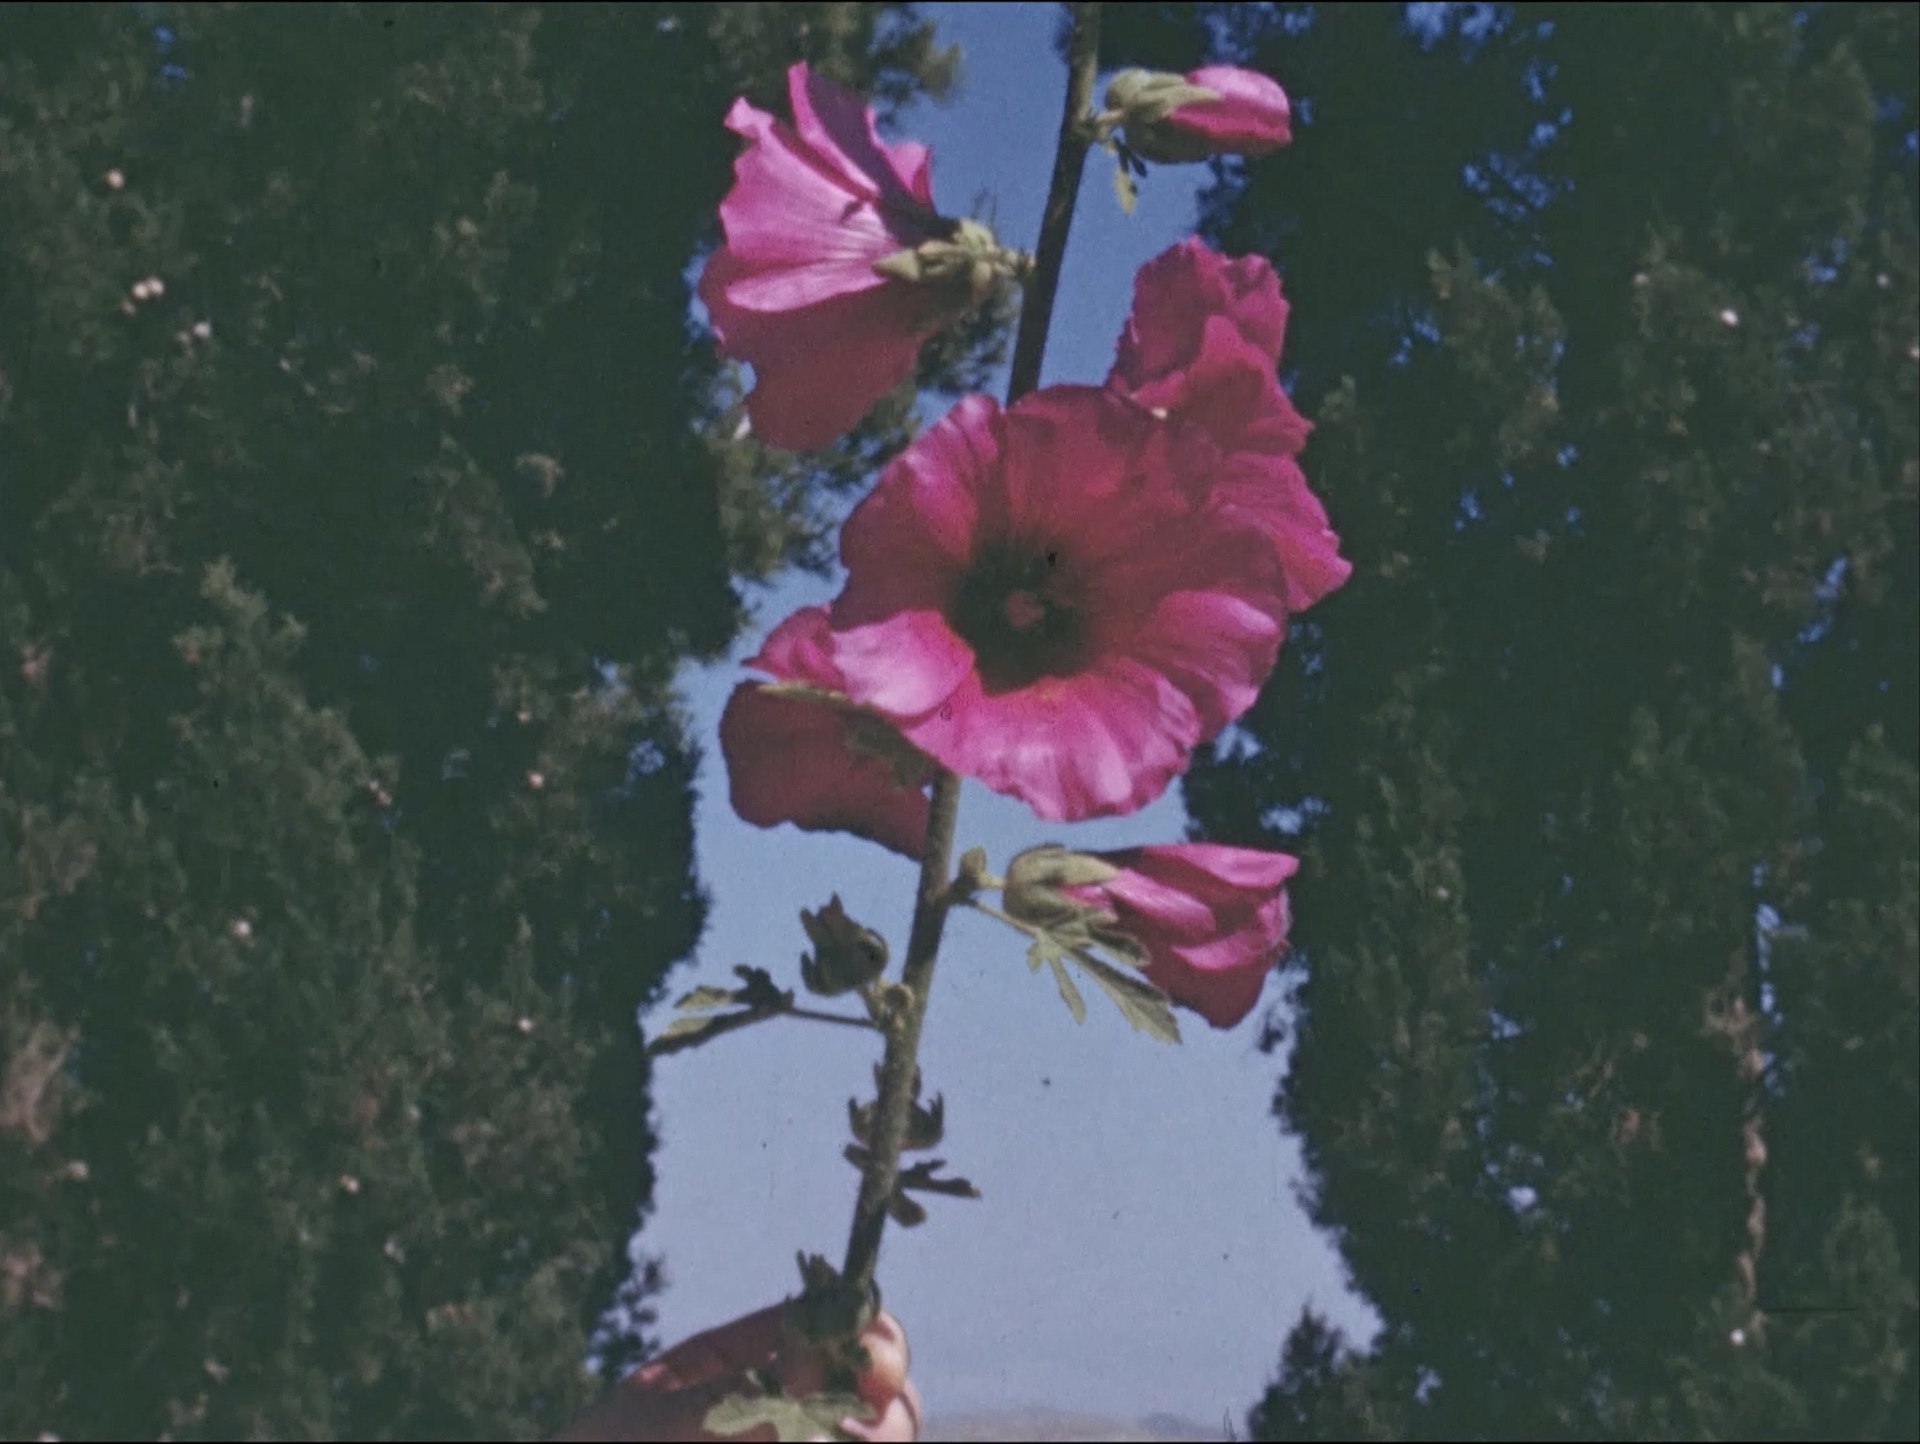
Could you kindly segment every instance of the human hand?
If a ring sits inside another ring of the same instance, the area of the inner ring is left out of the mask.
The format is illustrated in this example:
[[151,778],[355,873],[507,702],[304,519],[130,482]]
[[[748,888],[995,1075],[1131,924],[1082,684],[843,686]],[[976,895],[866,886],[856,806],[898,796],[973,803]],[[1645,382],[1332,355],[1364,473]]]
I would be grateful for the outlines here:
[[[672,1441],[729,1437],[748,1440],[773,1438],[770,1426],[732,1437],[706,1433],[701,1425],[708,1410],[728,1395],[751,1390],[746,1370],[772,1369],[788,1394],[802,1398],[825,1387],[826,1365],[818,1350],[787,1335],[783,1326],[784,1306],[776,1305],[689,1338],[623,1379],[612,1395],[556,1437],[561,1441]],[[870,1363],[856,1382],[856,1391],[877,1414],[871,1421],[844,1420],[841,1429],[876,1444],[915,1440],[921,1420],[921,1402],[907,1375],[909,1352],[903,1328],[888,1314],[882,1311],[859,1337]]]

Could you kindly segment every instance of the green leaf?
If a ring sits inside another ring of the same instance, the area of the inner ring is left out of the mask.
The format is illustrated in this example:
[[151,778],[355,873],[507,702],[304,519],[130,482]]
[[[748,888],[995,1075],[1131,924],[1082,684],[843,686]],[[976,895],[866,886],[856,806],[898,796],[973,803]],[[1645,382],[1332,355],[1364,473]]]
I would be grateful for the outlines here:
[[836,1438],[848,1438],[837,1426],[844,1417],[871,1423],[877,1416],[859,1396],[849,1393],[823,1393],[799,1400],[781,1393],[757,1395],[733,1394],[712,1407],[703,1420],[705,1430],[723,1436],[739,1435],[765,1423],[774,1427],[778,1441],[795,1441],[813,1439],[824,1433]]
[[1124,214],[1132,215],[1137,199],[1137,185],[1123,163],[1115,168],[1114,183],[1118,203]]
[[1165,995],[1148,983],[1096,958],[1082,949],[1074,949],[1072,955],[1075,961],[1109,996],[1134,1028],[1161,1041],[1177,1043],[1181,1041],[1177,1020]]
[[1027,961],[1031,971],[1037,972],[1043,964],[1055,961],[1065,954],[1061,943],[1049,933],[1041,932],[1034,936],[1027,953]]
[[734,1003],[736,995],[733,991],[709,985],[703,985],[692,990],[676,1002],[675,1007],[679,1010],[712,1010]]
[[1077,1024],[1084,1024],[1086,1017],[1086,1008],[1082,997],[1060,956],[1056,954],[1048,958],[1061,996]]

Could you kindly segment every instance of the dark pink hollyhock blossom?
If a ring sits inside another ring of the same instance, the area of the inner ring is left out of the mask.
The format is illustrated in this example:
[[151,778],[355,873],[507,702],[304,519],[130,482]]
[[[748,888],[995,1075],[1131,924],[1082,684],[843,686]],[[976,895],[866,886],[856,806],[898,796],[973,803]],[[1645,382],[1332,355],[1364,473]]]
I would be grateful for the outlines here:
[[1228,509],[1208,507],[1180,471],[1170,428],[1109,390],[1061,385],[1031,395],[1004,412],[986,396],[967,397],[896,460],[841,530],[847,586],[833,604],[834,654],[850,697],[887,718],[918,748],[948,768],[1025,802],[1042,818],[1059,821],[1130,813],[1156,798],[1187,763],[1189,752],[1246,710],[1273,667],[1281,637],[1279,570],[1262,534]]
[[1299,451],[1310,429],[1273,379],[1290,311],[1275,273],[1263,257],[1227,259],[1196,238],[1187,238],[1146,263],[1136,275],[1133,305],[1119,341],[1108,383],[1141,404],[1160,413],[1180,415],[1204,425],[1224,449],[1233,449],[1243,431],[1259,427],[1266,442]]
[[1276,275],[1263,257],[1228,259],[1191,237],[1148,262],[1136,276],[1134,307],[1121,336],[1108,386],[1162,416],[1199,428],[1224,459],[1212,465],[1190,465],[1187,473],[1204,478],[1214,503],[1239,509],[1270,536],[1285,575],[1284,601],[1288,613],[1301,611],[1343,584],[1351,573],[1325,511],[1294,459],[1311,430],[1279,385],[1275,373],[1289,312]]
[[1245,1018],[1257,1004],[1267,976],[1286,946],[1290,915],[1284,884],[1299,868],[1296,858],[1283,854],[1209,844],[1188,844],[1137,848],[1090,854],[1120,870],[1120,876],[1101,884],[1060,889],[1080,902],[1112,911],[1125,931],[1147,951],[1144,975],[1175,1002],[1196,1012],[1217,1028],[1231,1028]]
[[[875,718],[818,700],[770,693],[764,683],[748,682],[735,688],[718,727],[735,811],[744,821],[766,828],[788,821],[808,831],[849,831],[917,860],[923,851],[930,804],[923,788],[931,781],[932,764],[915,767],[909,748],[885,735],[886,725]],[[843,679],[831,659],[828,613],[814,606],[794,613],[772,631],[759,654],[746,664],[781,680],[844,694]]]
[[1187,73],[1186,83],[1215,92],[1220,99],[1186,104],[1171,111],[1160,124],[1176,133],[1204,141],[1215,154],[1265,155],[1290,143],[1290,103],[1281,85],[1263,74],[1231,66],[1209,66]]
[[877,400],[913,370],[922,342],[952,315],[951,299],[937,288],[878,273],[874,263],[948,234],[950,227],[933,211],[928,151],[914,142],[890,146],[878,139],[873,113],[856,96],[798,63],[789,70],[792,126],[737,99],[726,125],[751,143],[735,163],[735,185],[719,208],[726,242],[709,260],[698,289],[723,354],[753,365],[757,382],[746,403],[754,432],[772,445],[799,451],[822,447],[852,428]]

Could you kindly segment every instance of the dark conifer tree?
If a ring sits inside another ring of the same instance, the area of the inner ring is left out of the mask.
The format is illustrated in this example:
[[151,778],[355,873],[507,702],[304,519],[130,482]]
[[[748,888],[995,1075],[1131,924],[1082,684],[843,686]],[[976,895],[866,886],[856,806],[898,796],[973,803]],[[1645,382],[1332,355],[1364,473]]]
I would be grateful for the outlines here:
[[1253,167],[1225,169],[1206,206],[1213,241],[1275,259],[1295,307],[1282,371],[1319,429],[1306,457],[1358,569],[1349,587],[1294,626],[1280,672],[1245,727],[1190,777],[1186,798],[1206,837],[1299,850],[1292,1012],[1277,1114],[1304,1142],[1311,1204],[1385,1328],[1364,1352],[1303,1317],[1251,1422],[1262,1437],[1913,1437],[1915,1433],[1920,801],[1916,786],[1916,429],[1916,30],[1912,6],[1123,7],[1113,59],[1181,67],[1215,54],[1280,76],[1300,105],[1295,147]]
[[[618,1284],[626,1308],[600,1348],[611,1366],[644,1350],[654,1267],[626,1256],[651,1194],[647,1077],[634,1017],[698,937],[704,906],[691,861],[692,746],[670,691],[678,661],[720,653],[742,621],[731,579],[812,557],[827,499],[905,437],[907,398],[895,398],[837,452],[799,464],[735,439],[727,384],[689,320],[688,267],[711,232],[737,143],[718,123],[734,94],[781,107],[786,65],[802,57],[892,104],[948,85],[954,64],[907,5],[17,6],[0,14],[0,1381],[0,1434],[22,1437],[512,1437],[552,1431],[590,1391],[588,1343]],[[933,381],[978,370],[988,325],[929,360]]]

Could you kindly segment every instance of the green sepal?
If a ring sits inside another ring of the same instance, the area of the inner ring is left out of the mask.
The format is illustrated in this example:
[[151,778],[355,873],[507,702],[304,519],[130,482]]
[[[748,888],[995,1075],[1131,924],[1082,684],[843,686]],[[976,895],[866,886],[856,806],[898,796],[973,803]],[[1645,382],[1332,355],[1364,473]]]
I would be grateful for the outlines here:
[[934,1177],[945,1164],[943,1158],[922,1161],[900,1171],[896,1183],[896,1190],[940,1193],[947,1196],[977,1199],[981,1197],[980,1190],[967,1179],[958,1177]]
[[888,948],[883,936],[848,917],[837,893],[819,913],[802,909],[799,917],[816,953],[800,957],[802,978],[809,990],[824,996],[836,996],[866,986],[884,973],[888,960]]

